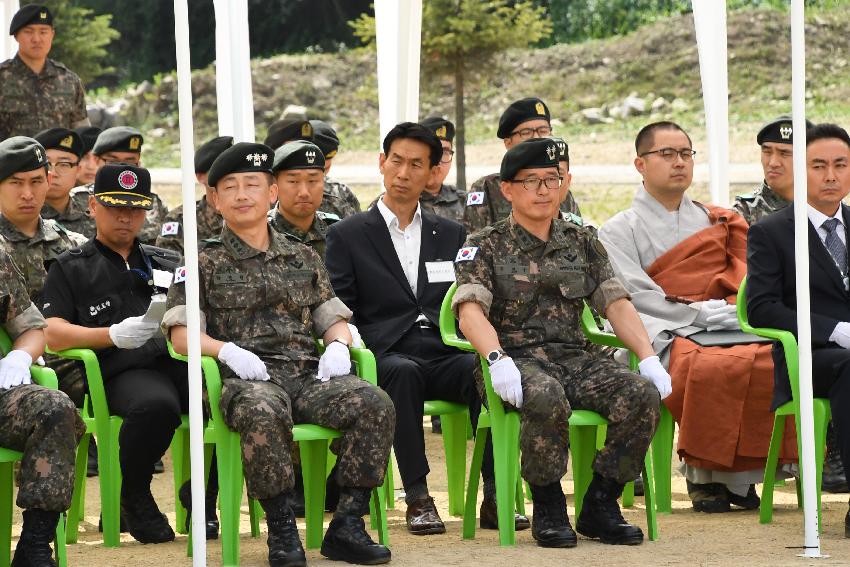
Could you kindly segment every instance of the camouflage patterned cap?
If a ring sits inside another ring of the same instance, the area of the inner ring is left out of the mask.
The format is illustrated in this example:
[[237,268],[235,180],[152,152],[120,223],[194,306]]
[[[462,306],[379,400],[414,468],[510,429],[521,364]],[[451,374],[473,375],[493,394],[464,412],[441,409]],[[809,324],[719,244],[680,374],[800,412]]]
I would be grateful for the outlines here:
[[518,172],[523,169],[557,168],[559,156],[557,145],[551,138],[532,138],[510,148],[503,157],[500,170],[500,179],[504,181],[513,180]]
[[11,19],[9,35],[13,36],[22,28],[28,25],[39,24],[48,25],[52,27],[53,23],[53,17],[50,11],[46,6],[37,4],[27,4],[20,8]]
[[141,153],[142,146],[144,141],[142,134],[138,129],[125,126],[119,126],[106,129],[98,135],[97,139],[92,149],[92,153],[98,156],[108,152],[130,152]]
[[530,120],[539,119],[543,119],[549,122],[551,118],[549,109],[541,99],[534,97],[522,99],[514,102],[505,110],[500,118],[497,132],[497,136],[502,139],[510,137],[512,132],[517,125]]
[[329,123],[319,120],[310,120],[309,122],[313,129],[313,142],[320,148],[326,159],[332,159],[337,153],[340,142],[337,133]]
[[151,194],[151,177],[147,169],[126,164],[106,164],[98,170],[94,184],[93,193],[96,200],[101,204],[108,207],[121,207],[140,208],[148,210],[153,209],[153,200]]
[[234,141],[233,137],[229,136],[221,136],[212,139],[204,143],[196,150],[194,158],[194,168],[196,173],[207,173],[215,160],[221,153],[233,145]]
[[51,128],[40,132],[34,137],[46,150],[55,149],[71,153],[80,158],[84,152],[84,142],[78,133],[73,130],[65,128]]
[[312,140],[313,136],[313,128],[309,121],[303,120],[299,118],[290,118],[274,122],[269,128],[267,136],[264,143],[274,150],[289,141],[300,140]]
[[286,170],[305,169],[317,169],[324,170],[325,162],[325,158],[320,148],[314,143],[301,140],[286,143],[275,151],[272,172],[275,173]]
[[33,138],[22,136],[15,136],[0,142],[0,182],[16,173],[32,171],[48,165],[45,148]]
[[266,145],[257,143],[239,142],[222,152],[215,160],[209,170],[207,182],[210,187],[213,187],[224,177],[232,173],[253,172],[259,172],[272,173],[271,167],[274,159],[274,151]]

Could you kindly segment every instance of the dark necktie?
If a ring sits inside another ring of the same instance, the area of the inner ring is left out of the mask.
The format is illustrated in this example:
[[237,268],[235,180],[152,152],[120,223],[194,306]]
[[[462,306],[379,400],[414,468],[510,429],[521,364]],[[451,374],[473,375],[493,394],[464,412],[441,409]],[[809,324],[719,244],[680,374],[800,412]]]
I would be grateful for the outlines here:
[[839,268],[843,277],[847,271],[847,250],[846,246],[839,237],[836,229],[843,226],[837,218],[831,218],[822,223],[821,227],[827,232],[825,243],[827,249]]

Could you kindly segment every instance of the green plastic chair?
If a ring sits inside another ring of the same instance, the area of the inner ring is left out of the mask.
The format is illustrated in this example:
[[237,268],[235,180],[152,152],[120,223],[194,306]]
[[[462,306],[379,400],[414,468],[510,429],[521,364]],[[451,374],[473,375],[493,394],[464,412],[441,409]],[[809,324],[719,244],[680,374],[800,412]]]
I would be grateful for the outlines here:
[[655,467],[655,480],[654,484],[657,512],[668,514],[672,513],[672,458],[675,423],[672,414],[662,402],[659,424],[652,442],[651,450]]
[[[749,324],[746,306],[746,277],[739,287],[736,304],[737,315],[742,331],[779,341],[783,347],[792,393],[792,401],[787,402],[776,409],[774,413],[774,422],[765,469],[761,498],[759,519],[762,524],[771,523],[773,514],[773,497],[778,456],[782,445],[786,418],[792,415],[795,421],[798,451],[801,451],[801,435],[799,387],[799,364],[797,340],[791,332],[767,328],[755,328]],[[828,398],[813,398],[816,469],[816,477],[819,527],[821,531],[824,525],[820,520],[822,471],[826,440],[826,429],[832,414]],[[798,506],[802,506],[801,488],[802,482],[802,468],[799,469],[800,480],[797,484]]]
[[[22,459],[22,452],[4,448],[0,448],[0,507],[0,567],[9,567],[11,560],[11,533],[14,501],[14,464]],[[67,567],[65,530],[65,513],[57,524],[54,551],[55,558],[59,567]],[[30,369],[33,382],[47,388],[54,390],[58,389],[58,382],[53,369],[32,365]],[[0,355],[4,356],[12,349],[12,341],[4,329],[0,326]]]
[[[493,444],[496,477],[497,507],[500,546],[510,546],[515,544],[514,512],[519,508],[514,501],[516,496],[519,479],[519,439],[520,417],[517,411],[505,411],[502,401],[493,390],[487,362],[480,358],[486,391]],[[574,410],[569,420],[570,432],[570,449],[573,459],[573,470],[576,516],[580,513],[583,499],[592,478],[591,465],[607,421],[595,412],[584,410]],[[451,303],[457,284],[452,284],[443,301],[440,314],[440,327],[444,343],[466,351],[475,352],[470,343],[457,335],[457,323],[451,308]],[[646,508],[649,540],[658,540],[658,532],[655,511],[651,454],[647,452],[644,470]],[[586,306],[582,315],[582,327],[589,340],[602,345],[622,348],[622,343],[614,335],[600,331],[590,310]],[[464,538],[474,537],[475,505],[470,487],[464,521]],[[480,456],[474,452],[470,477],[480,474]]]
[[[215,443],[219,478],[219,498],[222,556],[222,564],[226,566],[239,566],[239,521],[244,481],[239,434],[227,427],[220,409],[221,379],[216,359],[203,355],[201,362],[205,384],[212,414],[206,430]],[[331,440],[341,437],[341,432],[313,424],[296,424],[293,429],[293,440],[299,443],[302,471],[304,482],[306,522],[306,548],[311,549],[320,548],[322,540],[325,498],[325,482],[328,472],[328,448]],[[379,542],[387,546],[389,542],[383,488],[374,489],[370,505],[372,527],[378,531]],[[350,352],[358,374],[363,379],[375,385],[376,368],[374,357],[370,350],[351,348]],[[253,536],[259,535],[259,522],[262,512],[258,502],[249,498],[249,511]],[[177,354],[169,342],[169,352],[175,359],[187,361],[187,357]]]

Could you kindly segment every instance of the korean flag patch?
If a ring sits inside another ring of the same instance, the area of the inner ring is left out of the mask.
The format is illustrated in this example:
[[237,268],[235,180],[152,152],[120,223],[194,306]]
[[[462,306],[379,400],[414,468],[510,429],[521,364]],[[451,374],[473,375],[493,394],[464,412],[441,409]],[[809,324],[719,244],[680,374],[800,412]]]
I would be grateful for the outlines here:
[[180,224],[177,222],[167,222],[162,225],[161,236],[177,235],[179,232]]
[[472,261],[474,258],[478,250],[478,247],[462,247],[458,252],[456,257],[455,262],[468,261]]
[[484,200],[484,192],[478,191],[468,193],[467,198],[467,205],[479,205],[483,204]]
[[187,270],[185,266],[175,268],[175,274],[174,278],[173,283],[180,283],[185,281],[187,276]]

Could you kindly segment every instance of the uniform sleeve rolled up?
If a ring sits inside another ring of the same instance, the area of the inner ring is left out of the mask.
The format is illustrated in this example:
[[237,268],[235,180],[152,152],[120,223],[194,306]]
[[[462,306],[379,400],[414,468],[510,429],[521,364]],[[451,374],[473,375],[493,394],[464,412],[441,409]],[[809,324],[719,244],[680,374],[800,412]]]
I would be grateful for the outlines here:
[[312,311],[313,326],[313,330],[317,337],[321,337],[332,325],[341,320],[347,321],[353,316],[351,311],[338,297],[334,297],[322,303]]
[[[170,328],[174,326],[187,326],[187,310],[185,305],[176,305],[167,310],[163,318],[161,325],[162,332],[168,337]],[[200,329],[202,333],[206,332],[206,321],[204,312],[200,311]]]
[[41,312],[36,308],[34,304],[30,303],[29,307],[22,312],[5,323],[4,327],[14,342],[22,333],[32,329],[42,329],[48,326]]
[[604,314],[608,306],[612,303],[620,299],[631,299],[630,295],[618,278],[613,277],[604,281],[598,285],[591,295],[590,299],[592,307],[600,314]]
[[458,312],[460,304],[471,301],[479,304],[484,312],[485,316],[489,317],[489,312],[493,298],[492,292],[483,285],[475,283],[465,283],[458,286],[452,300],[451,308],[457,318],[459,316]]

